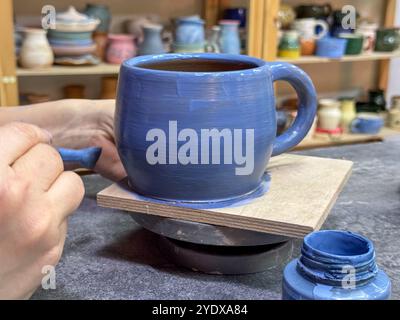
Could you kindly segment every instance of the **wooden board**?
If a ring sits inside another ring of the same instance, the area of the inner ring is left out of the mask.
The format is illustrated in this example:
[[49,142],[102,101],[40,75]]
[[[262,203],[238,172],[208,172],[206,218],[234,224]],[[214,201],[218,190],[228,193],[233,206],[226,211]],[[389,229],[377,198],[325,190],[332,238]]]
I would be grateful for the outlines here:
[[312,138],[306,139],[301,142],[294,150],[305,150],[309,149],[329,147],[364,143],[381,142],[387,137],[398,134],[400,133],[394,129],[384,128],[380,133],[376,135],[354,134],[343,134],[339,136],[330,136],[326,134],[317,134]]
[[300,238],[315,230],[319,230],[326,219],[340,192],[349,178],[353,163],[349,161],[328,159],[293,155],[282,155],[271,160],[268,170],[272,178],[271,187],[266,195],[250,204],[241,207],[210,210],[197,210],[144,201],[130,191],[125,183],[115,184],[99,193],[97,197],[98,206],[165,217],[229,227]]

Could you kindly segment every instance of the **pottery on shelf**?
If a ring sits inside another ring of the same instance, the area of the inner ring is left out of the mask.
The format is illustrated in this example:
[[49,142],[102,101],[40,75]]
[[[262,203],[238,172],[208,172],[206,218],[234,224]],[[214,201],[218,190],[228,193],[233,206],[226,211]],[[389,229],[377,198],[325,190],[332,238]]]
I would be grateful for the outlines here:
[[327,3],[323,5],[312,4],[308,5],[301,5],[297,7],[296,8],[296,14],[298,19],[309,18],[321,19],[325,19],[329,17],[332,13],[332,9],[331,4]]
[[363,35],[364,39],[363,51],[367,53],[369,53],[373,52],[375,48],[376,38],[376,32],[378,28],[378,24],[372,23],[361,23],[358,27],[356,33],[361,34]]
[[375,249],[373,243],[368,239],[360,235],[350,232],[326,230],[312,233],[304,239],[300,257],[287,265],[283,274],[283,300],[389,300],[391,293],[391,282],[388,276],[377,266]]
[[54,46],[52,47],[53,51],[56,56],[80,56],[93,53],[96,51],[96,44],[90,44],[92,45],[82,46]]
[[281,28],[286,29],[288,29],[293,22],[296,18],[296,13],[292,6],[291,6],[287,4],[281,3],[279,8],[278,15],[278,22]]
[[375,51],[382,52],[392,52],[398,49],[400,45],[400,28],[385,28],[383,29],[378,29],[376,35]]
[[284,58],[295,59],[300,57],[301,50],[300,45],[300,37],[298,32],[294,30],[290,30],[292,31],[287,31],[283,32],[282,38],[281,38],[279,46],[278,55],[279,57]]
[[364,37],[362,34],[350,33],[342,33],[338,35],[339,38],[347,40],[345,55],[358,55],[362,53],[363,51],[364,41]]
[[385,122],[383,118],[379,115],[374,113],[359,113],[356,118],[351,124],[351,132],[357,134],[372,134],[370,135],[378,134],[384,126]]
[[221,29],[220,36],[220,47],[221,53],[232,54],[241,54],[241,44],[239,30],[239,21],[233,20],[222,20],[218,23]]
[[165,51],[161,33],[163,29],[162,25],[154,24],[147,24],[143,26],[144,38],[143,42],[139,45],[139,55],[162,54],[166,52]]
[[333,99],[319,99],[318,122],[318,128],[327,131],[332,131],[337,130],[340,126],[342,115],[340,108],[340,101]]
[[56,57],[54,61],[54,63],[58,65],[69,66],[87,66],[96,65],[100,63],[100,60],[96,57],[90,54],[86,55],[80,56],[73,57],[75,56],[65,56]]
[[345,55],[347,44],[347,40],[345,39],[336,38],[330,37],[327,37],[317,40],[317,43],[316,56],[331,58],[335,58],[337,59],[341,58]]
[[376,90],[369,90],[368,95],[369,93],[369,105],[371,106],[378,112],[386,111],[386,104],[387,106],[385,94],[384,90],[378,89]]
[[85,97],[85,87],[82,85],[68,85],[63,88],[64,95],[64,99],[84,99]]
[[341,125],[344,132],[349,132],[350,130],[350,126],[352,122],[356,117],[357,116],[356,107],[356,103],[354,98],[349,98],[345,97],[340,99],[341,105],[342,118],[341,119]]
[[41,29],[26,28],[24,31],[24,39],[20,50],[19,59],[19,63],[21,67],[30,69],[50,67],[54,61],[54,57],[53,52],[51,48],[47,39],[45,30]]
[[134,39],[132,35],[120,34],[111,34],[107,37],[109,38],[109,43],[106,52],[106,62],[113,64],[120,64],[124,61],[133,57],[137,54],[136,44],[134,43]]
[[223,16],[224,20],[235,20],[240,22],[239,27],[240,28],[246,28],[247,24],[247,9],[242,7],[237,7],[239,8],[228,8],[224,10],[224,12]]
[[85,13],[86,15],[95,19],[98,19],[100,22],[96,30],[98,32],[108,33],[110,27],[111,19],[111,14],[109,9],[108,6],[101,4],[87,4],[85,9]]
[[175,42],[180,45],[204,45],[205,41],[205,32],[204,27],[205,23],[202,19],[195,17],[196,18],[190,17],[177,18],[176,23],[175,38]]
[[208,37],[207,38],[205,51],[211,53],[219,53],[221,52],[220,45],[220,34],[221,30],[220,26],[213,26],[210,31],[210,33]]
[[103,99],[114,99],[116,98],[116,94],[118,81],[118,77],[114,77],[110,76],[111,77],[103,77],[101,83],[101,94],[100,98]]
[[[267,191],[265,170],[271,155],[278,155],[295,146],[305,137],[314,120],[316,108],[316,94],[310,78],[296,66],[280,62],[269,63],[247,55],[199,54],[168,54],[137,57],[122,64],[119,80],[115,121],[116,145],[129,178],[130,188],[146,198],[180,206],[209,208],[222,207],[262,195]],[[300,102],[299,116],[286,134],[276,138],[276,114],[273,82],[286,79],[296,87]],[[221,154],[201,142],[200,136],[211,129],[222,130],[229,136]],[[238,166],[237,159],[228,160],[234,154],[228,150],[229,140],[235,147],[238,156],[242,151],[254,159],[249,166],[245,164]],[[198,152],[202,146],[206,152]],[[253,146],[254,138],[258,141]]]
[[[294,21],[292,25],[293,29],[297,31],[302,39],[320,39],[324,37],[328,34],[329,30],[329,25],[323,20],[319,20],[312,18],[304,18],[302,19],[298,19]],[[322,30],[318,33],[317,34],[317,29],[318,25],[321,29]]]
[[105,56],[108,42],[108,34],[103,32],[97,32],[97,31],[93,33],[93,40],[96,45],[96,49],[95,53],[96,57],[97,57],[103,61],[105,60]]
[[96,18],[91,18],[84,14],[80,13],[71,5],[66,12],[58,13],[56,16],[56,30],[60,32],[82,32],[86,31],[89,32],[93,32],[97,28],[100,23],[100,20]]
[[400,96],[393,96],[391,100],[391,109],[399,109],[400,111]]
[[[388,123],[389,127],[393,129],[400,130],[400,97],[394,97],[392,98],[397,98],[398,100],[397,104],[395,103],[392,104],[392,107],[389,112],[388,119]],[[397,100],[392,100],[395,101]]]
[[300,39],[301,52],[301,56],[310,56],[315,54],[316,47],[316,43],[315,39],[311,39]]

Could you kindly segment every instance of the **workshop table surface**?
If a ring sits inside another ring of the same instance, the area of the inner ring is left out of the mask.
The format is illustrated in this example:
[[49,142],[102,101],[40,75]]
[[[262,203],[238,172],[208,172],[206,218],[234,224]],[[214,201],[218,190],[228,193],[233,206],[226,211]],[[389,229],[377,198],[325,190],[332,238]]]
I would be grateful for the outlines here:
[[[98,176],[89,176],[84,178],[86,189],[86,195],[82,204],[75,214],[70,218],[68,235],[62,259],[56,269],[56,290],[39,289],[32,299],[236,299],[280,299],[283,264],[261,274],[237,276],[220,276],[197,273],[172,265],[158,248],[156,236],[137,225],[129,215],[120,211],[102,208],[96,206],[96,194],[112,183]],[[297,154],[350,160],[355,163],[352,176],[340,196],[323,228],[354,231],[369,238],[374,242],[379,266],[388,274],[392,281],[392,298],[400,300],[400,136],[394,136],[381,143],[365,144],[305,151]],[[298,257],[301,241],[296,240],[294,257]]]

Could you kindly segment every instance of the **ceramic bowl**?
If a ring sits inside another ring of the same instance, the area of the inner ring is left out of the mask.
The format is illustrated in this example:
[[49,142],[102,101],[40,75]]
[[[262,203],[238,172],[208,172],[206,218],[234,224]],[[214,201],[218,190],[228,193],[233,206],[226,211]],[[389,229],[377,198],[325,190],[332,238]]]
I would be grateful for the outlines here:
[[80,56],[93,53],[96,51],[96,44],[91,44],[93,45],[85,46],[52,46],[53,51],[56,56]]

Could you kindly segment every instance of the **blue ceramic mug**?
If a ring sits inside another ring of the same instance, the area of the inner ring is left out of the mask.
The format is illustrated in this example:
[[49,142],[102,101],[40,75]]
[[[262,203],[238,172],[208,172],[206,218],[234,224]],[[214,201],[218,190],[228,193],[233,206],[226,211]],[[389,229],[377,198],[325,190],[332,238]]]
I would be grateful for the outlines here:
[[378,115],[371,113],[362,113],[357,116],[357,118],[352,122],[351,127],[351,131],[352,133],[361,134],[378,134],[383,127],[384,126],[384,122],[383,118]]
[[[115,120],[115,133],[117,147],[128,176],[131,189],[141,195],[157,201],[166,201],[176,205],[209,208],[234,204],[259,195],[266,191],[264,187],[266,180],[265,171],[270,158],[293,148],[306,136],[314,121],[317,103],[315,89],[309,77],[299,68],[291,64],[280,62],[271,63],[247,56],[218,54],[167,54],[137,57],[123,62],[120,73]],[[297,92],[299,100],[299,112],[294,124],[282,135],[276,138],[277,124],[273,83],[279,80],[288,81]]]

